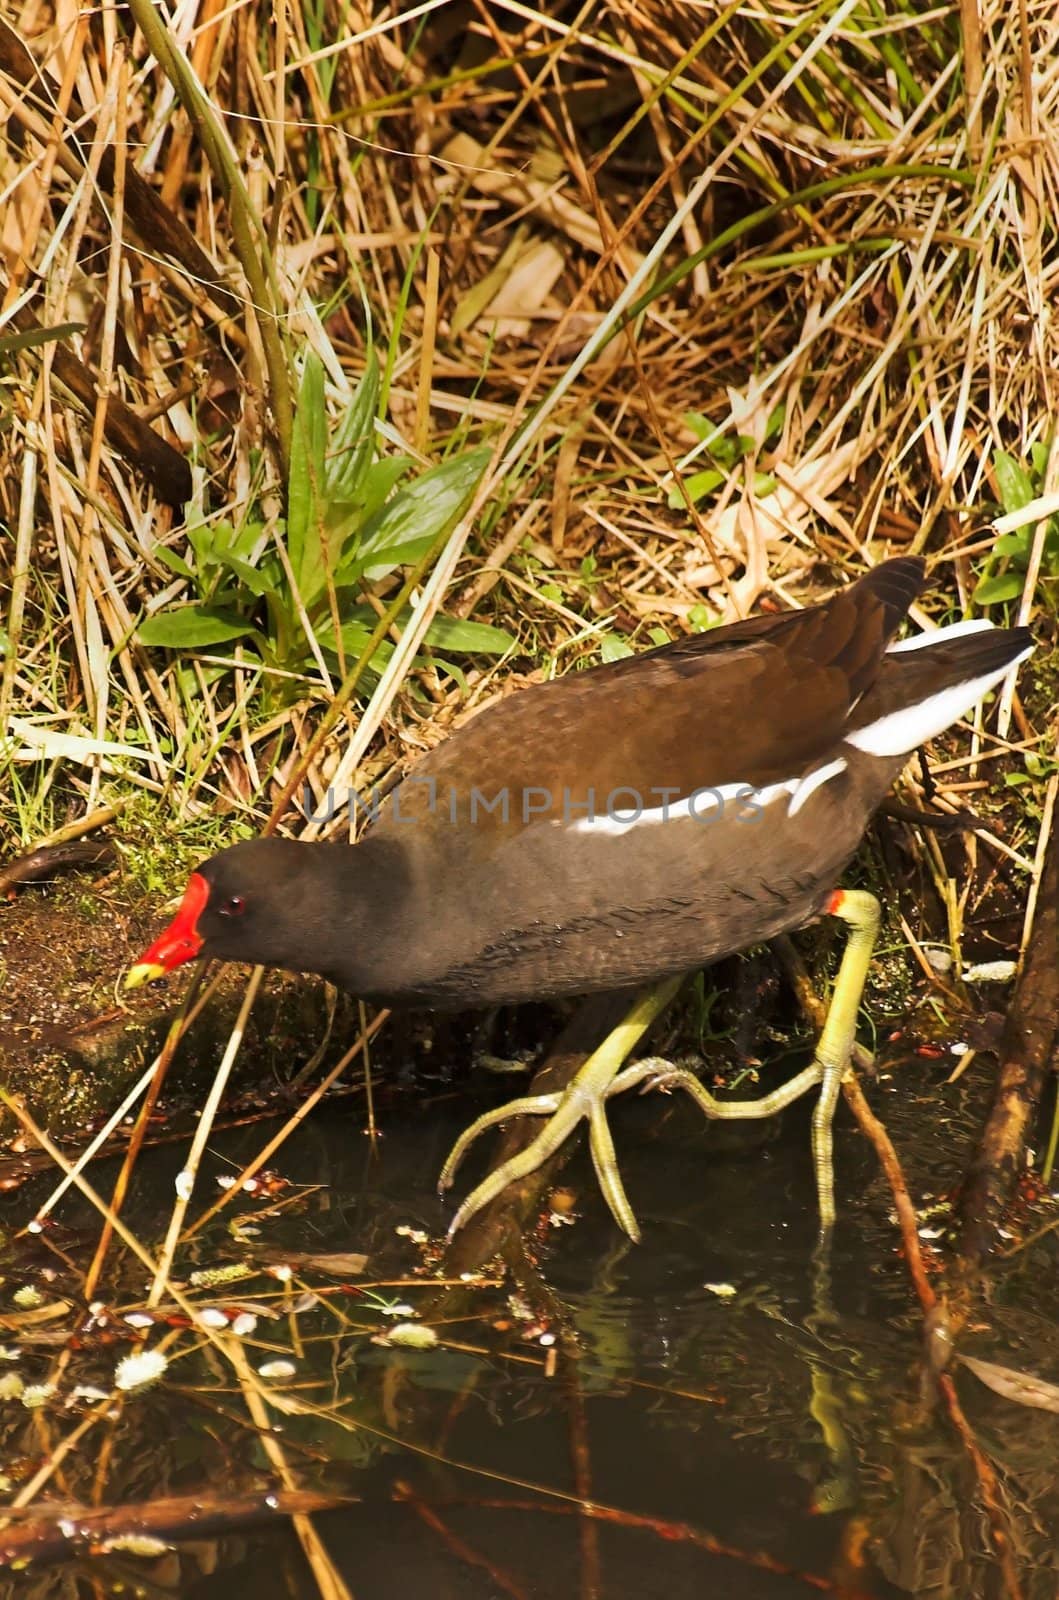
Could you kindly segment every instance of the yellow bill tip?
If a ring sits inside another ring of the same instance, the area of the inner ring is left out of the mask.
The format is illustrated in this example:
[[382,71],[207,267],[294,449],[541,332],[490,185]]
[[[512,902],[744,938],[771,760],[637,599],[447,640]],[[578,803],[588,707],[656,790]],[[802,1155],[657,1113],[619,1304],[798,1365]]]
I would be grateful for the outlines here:
[[131,966],[126,974],[123,986],[125,990],[132,990],[156,981],[165,976],[167,969],[159,963],[141,962]]

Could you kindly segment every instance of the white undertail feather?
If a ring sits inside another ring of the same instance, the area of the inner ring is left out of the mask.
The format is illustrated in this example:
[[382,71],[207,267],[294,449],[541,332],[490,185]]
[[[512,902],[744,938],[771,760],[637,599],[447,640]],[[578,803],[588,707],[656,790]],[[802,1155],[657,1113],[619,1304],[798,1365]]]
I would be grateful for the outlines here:
[[973,619],[963,621],[901,639],[890,643],[887,648],[886,654],[906,653],[958,637],[994,630],[994,623],[985,619]]
[[[947,687],[917,703],[882,717],[846,735],[845,742],[869,754],[880,757],[892,757],[909,754],[920,745],[931,740],[971,710],[987,692],[1032,653],[1032,645],[998,668]],[[930,636],[935,642],[946,630]]]

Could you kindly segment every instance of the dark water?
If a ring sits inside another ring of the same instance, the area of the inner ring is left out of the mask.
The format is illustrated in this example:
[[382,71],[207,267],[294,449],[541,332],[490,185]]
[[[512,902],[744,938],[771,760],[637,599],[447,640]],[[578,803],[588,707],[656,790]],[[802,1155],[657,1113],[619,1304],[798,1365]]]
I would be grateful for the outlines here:
[[[365,1282],[414,1279],[377,1292],[419,1309],[440,1335],[436,1349],[383,1348],[370,1337],[398,1320],[306,1267],[301,1278],[327,1294],[297,1316],[297,1385],[324,1414],[282,1418],[284,1447],[301,1483],[361,1496],[359,1504],[314,1519],[328,1552],[357,1600],[390,1600],[397,1594],[452,1600],[649,1600],[711,1596],[777,1600],[814,1594],[986,1596],[1003,1592],[967,1459],[946,1421],[921,1403],[919,1317],[873,1155],[840,1107],[836,1150],[841,1216],[827,1273],[814,1266],[815,1198],[808,1148],[808,1109],[794,1108],[774,1123],[709,1128],[686,1102],[658,1097],[615,1103],[612,1119],[625,1182],[644,1231],[639,1247],[617,1236],[581,1152],[565,1171],[579,1209],[575,1223],[550,1229],[538,1250],[540,1281],[526,1292],[553,1294],[554,1374],[534,1323],[513,1320],[508,1285],[458,1290],[440,1304],[403,1224],[438,1234],[446,1219],[432,1186],[449,1145],[476,1108],[465,1093],[433,1099],[404,1093],[383,1105],[384,1138],[373,1156],[361,1131],[362,1107],[348,1099],[326,1105],[274,1161],[290,1184],[314,1186],[294,1208],[259,1216],[260,1233],[236,1249],[220,1223],[180,1260],[183,1271],[247,1253],[366,1251]],[[172,1367],[164,1385],[129,1401],[108,1499],[260,1484],[265,1458],[239,1421],[239,1395],[220,1363],[192,1354]],[[1014,1508],[1025,1595],[1055,1596],[1059,1417],[1000,1398],[962,1369],[956,1378],[966,1410]],[[953,1184],[982,1110],[984,1079],[946,1088],[920,1064],[906,1065],[874,1088],[873,1099],[901,1150],[918,1203]],[[1049,1238],[999,1273],[968,1349],[1059,1382],[1055,1248]],[[292,1533],[229,1535],[156,1571],[157,1590],[200,1600],[318,1592]],[[213,1140],[209,1177],[253,1155],[265,1136],[259,1126]],[[260,1325],[246,1347],[252,1366],[292,1344],[288,1319]],[[182,1157],[165,1150],[138,1196],[142,1228]],[[611,1520],[580,1516],[578,1501],[591,1499]]]

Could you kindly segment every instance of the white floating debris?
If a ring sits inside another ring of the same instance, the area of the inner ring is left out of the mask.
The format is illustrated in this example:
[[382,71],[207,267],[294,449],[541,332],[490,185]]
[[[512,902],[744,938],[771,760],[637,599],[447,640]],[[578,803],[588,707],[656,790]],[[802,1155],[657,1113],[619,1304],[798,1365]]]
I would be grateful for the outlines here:
[[119,1553],[141,1557],[147,1559],[156,1559],[174,1547],[155,1537],[140,1533],[127,1533],[107,1538],[101,1544],[100,1549],[106,1553]]
[[24,1381],[18,1373],[10,1372],[0,1375],[0,1401],[20,1399],[24,1390]]
[[950,951],[944,948],[926,947],[924,952],[928,964],[934,972],[941,976],[945,976],[953,969],[953,957]]
[[277,1359],[266,1362],[257,1368],[259,1375],[267,1379],[280,1379],[293,1377],[297,1371],[296,1366],[292,1361],[281,1359]]
[[178,1198],[185,1202],[189,1201],[193,1193],[194,1185],[194,1175],[188,1169],[183,1169],[177,1174],[174,1185]]
[[421,1323],[398,1323],[391,1329],[385,1339],[385,1343],[416,1349],[426,1350],[436,1347],[438,1343],[438,1336],[434,1329]]
[[156,1319],[150,1314],[146,1312],[130,1312],[124,1316],[123,1320],[131,1327],[141,1329],[153,1326]]
[[231,1330],[237,1337],[246,1337],[254,1332],[258,1324],[257,1316],[249,1312],[240,1312],[231,1323]]
[[214,1307],[207,1307],[197,1313],[196,1320],[199,1326],[208,1329],[226,1329],[229,1325],[229,1318],[223,1311]]
[[18,1289],[13,1296],[14,1305],[22,1310],[35,1309],[42,1305],[43,1299],[38,1289],[33,1284],[27,1284]]
[[168,1359],[162,1351],[155,1349],[144,1349],[123,1357],[116,1366],[114,1382],[117,1389],[126,1392],[137,1390],[155,1382],[164,1374],[168,1366]]
[[28,1385],[23,1388],[21,1395],[22,1404],[28,1409],[38,1409],[44,1407],[56,1392],[55,1384],[41,1383],[43,1384]]
[[952,1043],[949,1047],[949,1051],[953,1056],[960,1057],[968,1053],[970,1047],[966,1042],[961,1041]]
[[1012,960],[994,960],[965,967],[962,973],[963,981],[973,984],[1011,982],[1016,975],[1017,963]]
[[722,1299],[730,1298],[736,1295],[737,1291],[736,1287],[728,1282],[708,1282],[703,1285],[705,1290]]

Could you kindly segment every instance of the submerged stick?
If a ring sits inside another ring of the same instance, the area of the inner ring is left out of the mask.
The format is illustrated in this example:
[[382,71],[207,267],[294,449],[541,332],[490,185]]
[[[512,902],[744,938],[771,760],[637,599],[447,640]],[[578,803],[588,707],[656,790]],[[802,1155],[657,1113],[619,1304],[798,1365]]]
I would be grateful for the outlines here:
[[1027,1140],[1053,1052],[1059,1040],[1059,830],[1054,819],[1045,850],[1036,918],[1026,949],[1021,975],[1006,1019],[999,1047],[1001,1064],[988,1117],[959,1194],[956,1210],[956,1243],[947,1272],[950,1296],[950,1333],[953,1340],[965,1324],[999,1228],[1012,1202],[1025,1164]]
[[33,1561],[37,1567],[52,1562],[69,1562],[74,1555],[103,1555],[114,1551],[155,1557],[174,1542],[214,1538],[265,1523],[275,1525],[278,1518],[303,1516],[358,1504],[361,1496],[325,1491],[264,1487],[252,1494],[198,1493],[120,1505],[89,1507],[59,1502],[29,1506],[21,1514],[12,1512],[10,1524],[0,1534],[0,1564]]

